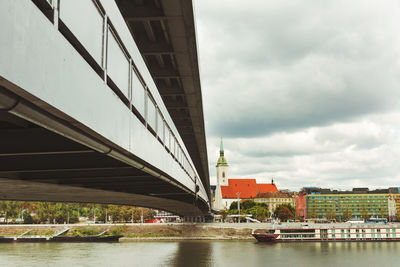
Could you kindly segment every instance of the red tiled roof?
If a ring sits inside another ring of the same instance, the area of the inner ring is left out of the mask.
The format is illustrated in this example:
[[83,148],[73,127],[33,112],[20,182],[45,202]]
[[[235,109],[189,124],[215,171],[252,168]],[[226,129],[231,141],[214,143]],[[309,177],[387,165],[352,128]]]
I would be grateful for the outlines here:
[[275,184],[257,184],[258,190],[258,192],[263,193],[278,192],[278,190]]
[[258,193],[269,192],[279,192],[274,184],[257,184],[255,179],[228,179],[228,186],[221,186],[222,198],[237,198],[237,192],[240,192],[240,199],[245,199],[254,198]]

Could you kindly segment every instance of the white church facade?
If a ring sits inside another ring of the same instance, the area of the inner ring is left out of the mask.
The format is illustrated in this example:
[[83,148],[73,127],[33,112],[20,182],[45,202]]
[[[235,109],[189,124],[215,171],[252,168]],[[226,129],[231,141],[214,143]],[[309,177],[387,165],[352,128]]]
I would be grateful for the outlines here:
[[247,178],[243,179],[228,179],[228,172],[229,166],[225,157],[224,152],[222,139],[221,137],[220,150],[220,155],[217,162],[216,169],[216,185],[214,202],[213,207],[216,210],[221,210],[225,208],[229,209],[231,203],[238,200],[246,200],[248,199],[253,200],[257,194],[262,193],[268,193],[279,192],[276,186],[273,182],[270,184],[257,184],[256,179]]

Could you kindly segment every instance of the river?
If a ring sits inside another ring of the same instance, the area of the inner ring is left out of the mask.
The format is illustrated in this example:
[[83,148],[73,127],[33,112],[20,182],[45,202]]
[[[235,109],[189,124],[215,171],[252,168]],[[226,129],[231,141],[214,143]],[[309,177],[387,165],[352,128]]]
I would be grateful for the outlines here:
[[259,243],[251,241],[177,241],[163,242],[146,241],[142,242],[110,243],[50,243],[0,244],[0,266],[138,266],[241,266],[245,267],[256,266],[337,266],[345,267],[350,266],[400,266],[400,243],[393,242],[339,243],[279,243],[275,244]]

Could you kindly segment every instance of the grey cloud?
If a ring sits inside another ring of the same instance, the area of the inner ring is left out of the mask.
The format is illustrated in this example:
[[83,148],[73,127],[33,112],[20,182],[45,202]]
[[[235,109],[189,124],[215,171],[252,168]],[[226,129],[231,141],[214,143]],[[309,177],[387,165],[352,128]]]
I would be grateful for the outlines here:
[[212,136],[221,135],[234,137],[243,136],[261,136],[276,132],[291,131],[312,126],[327,125],[338,121],[349,120],[368,114],[391,110],[398,107],[400,81],[398,60],[400,43],[398,38],[394,38],[400,19],[385,20],[384,16],[400,17],[397,10],[392,8],[394,1],[388,1],[377,6],[350,4],[346,1],[323,1],[327,4],[318,4],[319,1],[296,1],[279,3],[275,1],[253,1],[251,7],[244,8],[233,1],[203,1],[198,3],[199,33],[207,125],[208,134]]

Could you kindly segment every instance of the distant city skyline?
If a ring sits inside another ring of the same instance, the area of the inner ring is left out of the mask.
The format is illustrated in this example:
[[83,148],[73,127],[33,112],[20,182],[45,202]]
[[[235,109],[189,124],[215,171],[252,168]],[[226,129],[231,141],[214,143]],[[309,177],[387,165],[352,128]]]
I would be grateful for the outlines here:
[[224,136],[225,155],[229,164],[229,178],[256,178],[260,182],[269,182],[273,177],[279,188],[297,190],[303,186],[313,186],[343,189],[358,187],[380,188],[400,185],[400,128],[400,35],[398,29],[400,22],[400,3],[394,0],[366,2],[361,0],[351,1],[269,1],[257,0],[244,5],[242,1],[227,1],[196,0],[195,5],[199,53],[211,183],[215,185],[215,167],[218,157],[219,137]]

